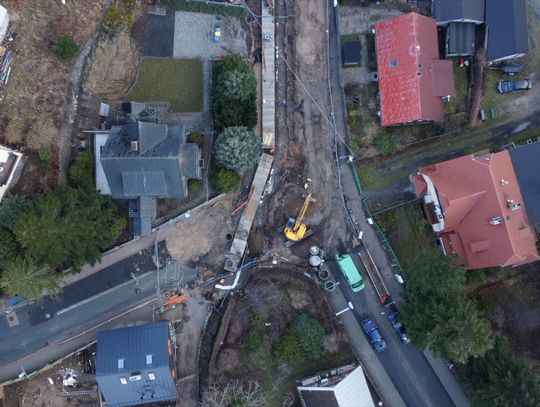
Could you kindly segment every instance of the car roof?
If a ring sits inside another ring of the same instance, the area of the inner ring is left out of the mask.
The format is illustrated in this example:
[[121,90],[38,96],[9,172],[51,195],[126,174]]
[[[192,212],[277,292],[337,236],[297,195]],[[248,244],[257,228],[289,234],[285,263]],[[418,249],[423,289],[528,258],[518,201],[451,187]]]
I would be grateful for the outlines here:
[[368,318],[364,320],[363,319],[362,324],[365,330],[369,332],[370,331],[377,329],[377,327],[375,323],[372,319]]

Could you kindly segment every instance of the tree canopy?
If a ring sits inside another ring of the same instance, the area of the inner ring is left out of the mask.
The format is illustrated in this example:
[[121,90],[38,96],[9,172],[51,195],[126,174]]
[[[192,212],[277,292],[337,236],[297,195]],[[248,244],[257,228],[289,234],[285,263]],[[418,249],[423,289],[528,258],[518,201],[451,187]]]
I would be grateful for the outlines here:
[[259,137],[253,131],[249,130],[245,127],[229,127],[222,132],[218,137],[215,144],[214,156],[223,166],[239,173],[255,165],[259,157],[261,150]]
[[93,169],[94,161],[93,154],[86,152],[81,152],[76,157],[75,161],[69,169],[69,177],[71,182],[76,186],[85,186],[93,188],[93,184],[94,180],[93,175]]
[[437,247],[421,251],[411,264],[412,275],[407,282],[407,288],[404,295],[403,312],[403,317],[413,342],[422,348],[428,347],[437,355],[453,361],[463,363],[471,356],[479,357],[494,346],[489,322],[483,317],[477,307],[476,302],[466,296],[465,275],[465,270],[461,267],[454,264],[455,259],[451,256],[445,256]]
[[540,377],[529,362],[513,355],[505,338],[498,338],[493,348],[482,357],[470,359],[467,364],[460,369],[460,377],[471,399],[473,405],[481,407],[532,406],[540,406]]
[[71,267],[78,271],[84,263],[97,261],[100,257],[101,250],[112,246],[125,226],[125,220],[117,216],[115,208],[110,198],[102,196],[92,189],[64,187],[48,194],[41,194],[33,199],[29,208],[21,217],[20,221],[15,225],[14,232],[17,239],[28,255],[38,264],[62,269]]
[[25,259],[21,257],[13,261],[3,265],[3,271],[0,277],[0,286],[5,293],[12,296],[18,295],[29,298],[41,299],[44,294],[54,295],[60,292],[59,284],[61,279],[61,273],[51,272],[50,268],[46,266],[38,266],[31,260]]
[[29,204],[29,200],[21,196],[17,195],[6,194],[0,204],[0,225],[12,230],[15,225],[28,208]]
[[276,346],[276,355],[278,360],[284,362],[296,362],[305,359],[320,359],[326,352],[324,345],[325,330],[317,320],[305,314],[300,314],[290,323],[284,334],[280,339]]
[[213,103],[213,116],[215,125],[218,130],[234,126],[244,126],[248,128],[253,128],[257,122],[257,93],[256,88],[257,84],[255,76],[251,67],[238,56],[227,56],[217,63],[214,72]]
[[22,250],[18,244],[12,232],[7,229],[0,227],[0,268],[4,269],[3,268],[7,265],[20,258],[22,254]]

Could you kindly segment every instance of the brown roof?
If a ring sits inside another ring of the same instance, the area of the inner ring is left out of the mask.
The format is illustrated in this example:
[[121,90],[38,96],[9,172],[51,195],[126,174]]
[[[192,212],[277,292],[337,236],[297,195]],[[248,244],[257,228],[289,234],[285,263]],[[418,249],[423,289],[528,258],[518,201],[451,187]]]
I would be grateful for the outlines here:
[[[536,246],[536,235],[534,229],[529,223],[527,212],[508,150],[494,154],[485,153],[478,155],[470,155],[433,165],[420,168],[418,174],[412,180],[418,196],[424,196],[427,192],[427,184],[422,174],[430,179],[436,190],[444,217],[444,229],[439,233],[447,253],[456,253],[462,260],[464,265],[469,269],[516,265],[535,261],[540,259]],[[499,218],[499,224],[491,224],[490,221]],[[512,203],[518,207],[515,211],[509,207]]]
[[436,24],[434,19],[415,13],[408,13],[376,24],[376,47],[381,106],[381,120],[383,126],[418,121],[443,120],[443,103],[440,96],[455,95],[454,80],[452,70],[452,62],[439,60],[438,38]]

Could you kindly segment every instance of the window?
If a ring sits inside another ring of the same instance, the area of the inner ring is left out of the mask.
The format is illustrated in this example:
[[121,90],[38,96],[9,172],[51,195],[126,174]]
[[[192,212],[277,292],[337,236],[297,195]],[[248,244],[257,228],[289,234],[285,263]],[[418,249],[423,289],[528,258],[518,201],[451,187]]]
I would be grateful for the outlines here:
[[128,382],[126,378],[127,377],[120,377],[120,380],[121,384],[126,385]]
[[150,372],[149,371],[148,376],[149,380],[154,380],[156,379],[155,374],[156,373]]
[[146,365],[151,365],[153,360],[153,355],[151,354],[147,354],[146,357]]
[[118,360],[118,364],[117,362],[118,369],[123,369],[124,367],[124,363],[125,359],[123,358],[119,359]]

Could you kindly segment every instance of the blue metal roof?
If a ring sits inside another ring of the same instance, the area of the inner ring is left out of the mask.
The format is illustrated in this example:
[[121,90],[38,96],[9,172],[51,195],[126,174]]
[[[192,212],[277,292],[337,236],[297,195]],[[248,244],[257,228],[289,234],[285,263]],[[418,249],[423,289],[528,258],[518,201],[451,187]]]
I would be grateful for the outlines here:
[[109,407],[137,405],[176,399],[177,394],[175,385],[171,371],[173,363],[169,356],[169,332],[168,323],[149,324],[101,332],[98,333],[97,346],[97,364],[96,378],[101,391]]

